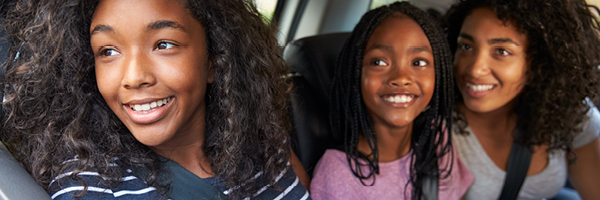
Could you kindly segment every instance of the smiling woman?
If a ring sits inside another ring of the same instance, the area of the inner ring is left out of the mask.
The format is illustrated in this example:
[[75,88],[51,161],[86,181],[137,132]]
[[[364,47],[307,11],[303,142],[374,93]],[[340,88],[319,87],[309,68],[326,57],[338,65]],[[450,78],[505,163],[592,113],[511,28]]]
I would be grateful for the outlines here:
[[[540,199],[551,198],[559,192],[569,177],[583,199],[600,199],[600,192],[596,187],[600,182],[600,112],[588,99],[598,98],[600,54],[599,22],[591,11],[598,10],[582,0],[507,0],[503,1],[485,0],[460,0],[449,12],[448,42],[456,47],[454,68],[457,85],[461,95],[457,95],[456,129],[452,133],[460,157],[476,178],[466,195],[465,199],[494,199],[513,196],[506,199]],[[530,159],[514,160],[516,154],[514,148],[523,146],[523,155],[530,155]],[[522,182],[511,182],[515,176],[510,169],[522,169]],[[513,193],[506,187],[517,185]]]
[[308,199],[308,194],[287,162],[291,154],[284,94],[288,86],[284,78],[286,67],[278,54],[277,43],[271,29],[265,25],[253,4],[243,0],[116,0],[84,1],[24,0],[17,3],[4,24],[11,37],[10,55],[15,57],[7,63],[5,110],[9,113],[3,116],[2,139],[28,171],[55,199],[71,199],[75,197],[110,199],[120,198],[159,199],[238,199],[247,198],[270,199]]

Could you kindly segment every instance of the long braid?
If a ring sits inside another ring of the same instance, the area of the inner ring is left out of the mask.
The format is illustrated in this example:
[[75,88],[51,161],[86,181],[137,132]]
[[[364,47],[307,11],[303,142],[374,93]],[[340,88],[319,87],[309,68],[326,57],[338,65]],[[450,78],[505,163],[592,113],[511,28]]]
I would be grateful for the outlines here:
[[[343,137],[347,160],[353,173],[363,184],[367,185],[364,181],[368,180],[370,185],[375,184],[375,174],[379,174],[379,155],[375,131],[372,120],[362,99],[360,80],[362,71],[362,63],[366,45],[372,33],[381,22],[394,14],[399,13],[405,14],[417,22],[421,27],[431,43],[435,61],[435,72],[436,82],[434,95],[427,109],[415,119],[411,143],[412,152],[409,184],[413,184],[412,199],[419,199],[422,194],[422,183],[424,178],[429,177],[435,178],[442,177],[446,178],[452,167],[452,162],[446,162],[445,166],[438,167],[438,163],[445,154],[453,152],[450,140],[451,120],[453,101],[453,78],[450,59],[450,51],[441,30],[437,27],[437,23],[424,12],[405,2],[399,2],[386,6],[380,7],[365,14],[344,46],[339,58],[335,71],[335,75],[332,85],[332,95],[330,101],[331,108],[330,117],[333,133]],[[371,151],[370,155],[364,155],[358,151],[359,134],[364,136]],[[368,172],[362,171],[365,166],[369,168]]]

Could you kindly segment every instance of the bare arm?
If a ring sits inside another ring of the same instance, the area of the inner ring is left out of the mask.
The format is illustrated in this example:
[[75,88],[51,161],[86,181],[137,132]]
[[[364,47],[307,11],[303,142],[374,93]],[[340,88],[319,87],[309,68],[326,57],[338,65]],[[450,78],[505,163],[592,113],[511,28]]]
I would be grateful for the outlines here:
[[600,191],[597,186],[600,185],[600,137],[596,137],[596,138],[586,145],[576,149],[573,149],[577,156],[577,160],[573,164],[569,165],[569,176],[572,183],[579,193],[583,200],[592,199],[600,199]]
[[299,160],[298,158],[293,151],[292,149],[291,152],[291,156],[289,161],[294,171],[302,184],[310,194],[310,185],[311,179],[310,177],[304,168],[302,164]]

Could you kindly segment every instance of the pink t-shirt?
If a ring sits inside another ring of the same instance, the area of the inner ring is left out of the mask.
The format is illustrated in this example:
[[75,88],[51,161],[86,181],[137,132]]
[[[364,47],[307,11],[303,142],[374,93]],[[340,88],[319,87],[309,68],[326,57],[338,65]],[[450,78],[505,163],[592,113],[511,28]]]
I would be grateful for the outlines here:
[[[316,166],[313,178],[311,184],[311,197],[316,200],[323,199],[410,199],[412,189],[411,185],[405,186],[409,182],[410,158],[412,152],[397,160],[383,163],[379,163],[380,170],[380,174],[376,175],[375,185],[371,186],[364,186],[358,178],[354,176],[349,166],[345,153],[338,150],[329,149],[325,153]],[[440,180],[438,198],[448,200],[460,199],[465,193],[473,181],[473,177],[456,154],[454,157],[452,170],[449,177]],[[371,183],[372,179],[364,181],[367,185]],[[443,158],[450,159],[449,155]],[[369,172],[367,167],[364,172]],[[443,161],[440,166],[445,165]],[[404,190],[407,191],[405,196]]]

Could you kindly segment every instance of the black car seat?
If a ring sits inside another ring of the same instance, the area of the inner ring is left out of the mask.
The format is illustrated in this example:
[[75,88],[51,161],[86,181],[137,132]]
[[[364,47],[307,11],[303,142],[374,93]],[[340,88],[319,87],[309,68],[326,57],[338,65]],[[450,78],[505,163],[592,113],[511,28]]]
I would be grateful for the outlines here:
[[334,139],[329,126],[329,92],[334,69],[337,62],[338,56],[346,40],[350,35],[350,33],[333,33],[303,38],[294,41],[288,44],[284,50],[283,57],[290,67],[290,75],[293,80],[293,88],[290,95],[293,120],[293,124],[292,137],[294,141],[294,150],[302,164],[311,176],[313,171],[314,167],[327,148],[332,148],[340,144]]

